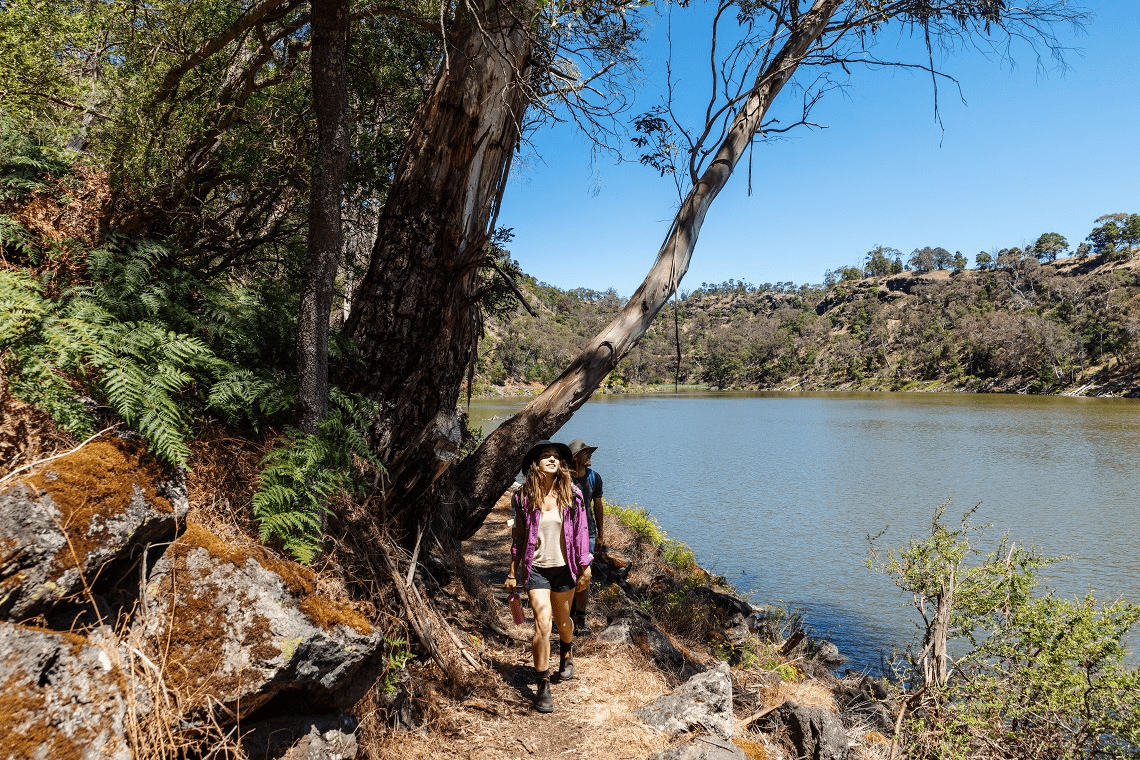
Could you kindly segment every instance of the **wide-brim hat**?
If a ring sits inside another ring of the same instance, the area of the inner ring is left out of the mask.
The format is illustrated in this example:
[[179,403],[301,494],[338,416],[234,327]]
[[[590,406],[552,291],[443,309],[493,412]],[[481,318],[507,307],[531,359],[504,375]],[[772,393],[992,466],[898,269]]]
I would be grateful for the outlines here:
[[583,451],[585,451],[591,454],[599,448],[595,446],[588,446],[584,440],[579,438],[573,440],[569,443],[568,447],[574,458]]
[[540,440],[531,447],[524,456],[522,463],[521,468],[524,473],[528,470],[531,464],[536,460],[543,449],[551,447],[557,450],[559,455],[567,466],[571,468],[574,466],[574,456],[569,447],[565,444],[555,442],[548,440]]

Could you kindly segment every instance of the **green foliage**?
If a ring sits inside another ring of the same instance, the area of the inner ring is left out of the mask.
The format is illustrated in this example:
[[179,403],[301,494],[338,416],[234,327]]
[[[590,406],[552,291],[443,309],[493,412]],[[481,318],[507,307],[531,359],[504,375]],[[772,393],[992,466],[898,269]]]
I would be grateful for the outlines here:
[[326,516],[331,514],[329,503],[340,492],[361,489],[353,472],[362,465],[383,470],[367,439],[367,430],[375,411],[375,404],[357,396],[348,396],[333,387],[330,394],[329,412],[316,433],[307,434],[289,427],[265,457],[257,491],[253,499],[253,510],[262,542],[277,542],[300,563],[307,564],[320,552]]
[[43,297],[41,282],[11,270],[0,270],[0,351],[15,395],[46,410],[61,427],[83,437],[94,431],[94,417],[81,400],[80,393],[84,383],[131,426],[146,437],[155,454],[171,463],[183,465],[190,454],[185,442],[190,425],[182,396],[191,390],[196,377],[208,376],[218,365],[218,360],[204,343],[195,337],[171,332],[152,322],[121,321],[79,290],[68,291],[56,301]]
[[1140,214],[1114,213],[1099,217],[1096,222],[1100,223],[1088,236],[1092,253],[1111,259],[1118,258],[1131,258],[1140,244]]
[[399,638],[385,639],[384,651],[385,663],[385,669],[379,685],[380,692],[385,696],[391,696],[395,692],[405,665],[409,661],[414,658],[415,654],[411,649],[405,639]]
[[911,656],[896,664],[909,691],[911,708],[921,703],[927,709],[907,724],[906,743],[912,756],[966,757],[975,749],[997,750],[1002,757],[1046,757],[1133,756],[1140,743],[1140,672],[1124,667],[1124,636],[1140,618],[1140,607],[1122,600],[1100,605],[1091,595],[1068,601],[1040,588],[1039,569],[1055,561],[1003,538],[989,553],[979,550],[983,529],[970,525],[971,509],[955,529],[941,522],[947,504],[935,511],[929,538],[912,540],[898,550],[881,548],[873,537],[869,565],[891,577],[912,599],[926,625],[926,644],[939,635],[936,611],[941,600],[953,600],[945,633],[958,657],[951,662],[947,682],[931,681],[930,670]]
[[46,186],[48,175],[60,176],[66,173],[70,164],[65,151],[53,150],[37,143],[27,133],[14,129],[9,119],[0,113],[0,201],[20,201],[32,191]]

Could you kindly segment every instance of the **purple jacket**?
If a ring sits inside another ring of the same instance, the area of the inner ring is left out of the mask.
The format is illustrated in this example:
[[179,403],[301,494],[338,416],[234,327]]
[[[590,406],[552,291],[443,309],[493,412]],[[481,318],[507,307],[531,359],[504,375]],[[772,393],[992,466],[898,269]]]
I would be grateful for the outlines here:
[[[576,580],[583,569],[589,566],[593,558],[589,548],[588,522],[581,493],[577,486],[572,486],[574,497],[574,507],[564,512],[563,520],[563,534],[565,541],[567,563],[572,577]],[[524,509],[522,493],[516,493],[512,498],[515,519],[512,535],[511,557],[518,557],[521,549],[523,558],[516,568],[520,585],[528,580],[536,549],[538,524],[541,515],[539,510]]]

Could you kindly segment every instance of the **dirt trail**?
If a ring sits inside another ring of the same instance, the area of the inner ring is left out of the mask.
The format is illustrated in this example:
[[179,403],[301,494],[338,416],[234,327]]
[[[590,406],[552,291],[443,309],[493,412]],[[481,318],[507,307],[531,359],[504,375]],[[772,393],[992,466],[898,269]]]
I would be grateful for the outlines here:
[[[468,741],[454,746],[455,756],[476,759],[584,756],[593,760],[643,758],[665,747],[665,738],[632,716],[631,711],[649,703],[670,690],[665,681],[652,666],[627,647],[600,643],[594,634],[575,640],[576,677],[566,683],[552,683],[555,711],[547,715],[537,713],[531,706],[534,683],[530,646],[534,624],[528,608],[526,623],[514,625],[502,584],[506,574],[510,530],[505,523],[511,516],[508,497],[502,498],[479,532],[463,546],[469,568],[493,590],[497,619],[514,641],[510,649],[489,652],[511,698],[496,705],[480,705],[478,697],[467,700],[465,706],[499,714],[473,732]],[[605,619],[592,604],[588,624],[595,633],[605,627]],[[557,645],[552,644],[552,663],[558,662]]]

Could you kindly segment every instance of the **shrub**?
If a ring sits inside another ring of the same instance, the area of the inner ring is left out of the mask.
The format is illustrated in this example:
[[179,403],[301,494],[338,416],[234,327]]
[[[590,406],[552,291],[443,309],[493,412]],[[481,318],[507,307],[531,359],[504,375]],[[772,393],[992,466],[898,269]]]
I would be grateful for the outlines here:
[[[1038,572],[1054,561],[1004,538],[987,554],[978,549],[985,529],[969,524],[975,508],[966,513],[957,529],[941,522],[948,502],[935,511],[930,536],[895,550],[881,548],[872,537],[869,564],[889,576],[911,596],[926,625],[923,648],[896,662],[896,671],[907,691],[906,705],[916,716],[905,725],[906,756],[925,757],[999,756],[1004,757],[1134,757],[1140,742],[1140,672],[1125,667],[1123,638],[1140,617],[1140,607],[1122,600],[1100,605],[1091,595],[1069,601],[1039,587]],[[963,651],[955,660],[947,651]]]

